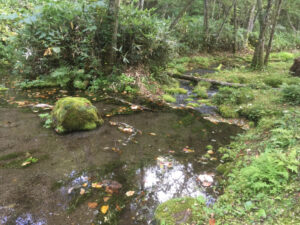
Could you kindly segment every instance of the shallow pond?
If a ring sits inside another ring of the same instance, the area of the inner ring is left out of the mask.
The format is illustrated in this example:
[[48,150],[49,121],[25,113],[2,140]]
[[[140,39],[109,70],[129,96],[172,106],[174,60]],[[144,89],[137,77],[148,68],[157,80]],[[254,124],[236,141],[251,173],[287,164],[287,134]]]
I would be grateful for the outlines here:
[[[28,109],[13,107],[7,104],[7,100],[32,101],[31,96],[37,94],[12,92],[1,95],[0,110],[0,224],[34,225],[51,224],[118,224],[122,225],[141,224],[154,224],[153,217],[154,211],[158,204],[175,197],[192,196],[205,196],[208,205],[214,202],[219,193],[217,178],[214,174],[219,161],[220,156],[216,154],[216,149],[220,146],[228,144],[233,136],[242,131],[236,126],[221,123],[217,124],[204,120],[198,112],[191,112],[176,110],[162,110],[137,112],[129,115],[121,115],[109,116],[112,110],[118,110],[124,106],[94,101],[101,115],[107,115],[103,126],[93,131],[87,132],[79,132],[63,135],[57,135],[54,131],[43,128],[41,121],[36,113]],[[197,177],[202,174],[209,174],[215,177],[213,184],[208,186],[203,185]],[[37,163],[32,163],[26,167],[20,166],[29,156],[38,159]],[[43,93],[39,93],[42,98],[33,98],[38,102],[48,102]],[[212,156],[207,155],[207,145],[211,145],[213,149]],[[133,132],[122,132],[123,127],[130,127]],[[59,91],[53,91],[51,95],[58,96]]]

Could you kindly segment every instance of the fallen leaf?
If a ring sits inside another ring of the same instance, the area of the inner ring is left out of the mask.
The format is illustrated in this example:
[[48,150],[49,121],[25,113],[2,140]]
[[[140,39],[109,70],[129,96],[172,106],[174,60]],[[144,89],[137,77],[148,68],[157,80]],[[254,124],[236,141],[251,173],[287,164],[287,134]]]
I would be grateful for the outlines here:
[[88,208],[93,209],[95,209],[98,205],[98,203],[96,202],[88,202]]
[[150,134],[149,132],[149,135],[154,136],[156,136],[156,133],[151,132]]
[[104,214],[106,214],[109,208],[109,205],[103,205],[101,208],[101,212]]
[[119,211],[121,211],[121,209],[119,205],[117,203],[116,208],[116,210]]
[[208,150],[207,153],[211,155],[214,154],[213,150]]
[[30,162],[32,161],[26,161],[22,163],[22,167],[24,167],[32,163]]
[[85,193],[85,189],[81,188],[80,191],[80,195],[86,194]]
[[102,188],[103,185],[99,182],[95,183],[92,183],[92,188],[97,188],[98,189]]
[[129,197],[133,196],[135,192],[136,191],[128,191],[127,193],[126,191],[126,196]]
[[88,183],[86,183],[82,184],[83,187],[87,187],[88,185]]
[[215,219],[211,218],[210,220],[209,218],[209,225],[215,225]]
[[194,153],[196,151],[188,148],[185,148],[182,150],[186,153]]
[[138,105],[132,105],[131,108],[132,110],[136,110],[140,108]]
[[117,125],[117,122],[109,121],[110,125],[115,126]]
[[111,198],[109,197],[104,197],[103,200],[105,202],[106,202]]

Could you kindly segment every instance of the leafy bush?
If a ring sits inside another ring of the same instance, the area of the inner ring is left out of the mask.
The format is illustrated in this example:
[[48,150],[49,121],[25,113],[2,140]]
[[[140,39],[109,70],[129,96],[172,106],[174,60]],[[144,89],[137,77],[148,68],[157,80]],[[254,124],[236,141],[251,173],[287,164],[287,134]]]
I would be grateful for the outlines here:
[[253,100],[254,98],[251,89],[247,88],[241,88],[237,89],[228,87],[223,87],[221,88],[220,88],[218,93],[213,97],[213,102],[218,105],[225,104],[239,105],[242,104],[247,103]]
[[222,105],[219,107],[219,111],[222,116],[226,118],[234,118],[238,117],[238,113],[236,111],[232,106],[228,105]]
[[254,159],[250,165],[241,169],[240,171],[235,174],[234,179],[237,179],[237,183],[233,186],[230,186],[233,190],[243,194],[243,198],[247,199],[254,195],[265,193],[266,194],[275,194],[282,190],[288,182],[291,173],[297,173],[298,169],[299,163],[296,158],[295,151],[290,155],[286,155],[277,153],[273,154],[265,153]]
[[270,86],[274,88],[278,88],[281,84],[282,85],[283,82],[281,78],[277,77],[271,77],[264,79],[264,82],[265,84]]
[[[33,79],[43,74],[49,74],[54,68],[67,67],[82,69],[88,74],[99,75],[100,71],[104,71],[107,64],[108,47],[111,37],[111,31],[110,27],[111,21],[107,13],[107,8],[103,1],[92,1],[88,3],[76,2],[60,1],[36,6],[31,13],[27,14],[20,23],[24,25],[19,31],[18,40],[18,46],[22,53],[22,57],[19,58],[19,62],[15,65],[16,69],[23,72],[27,78]],[[166,34],[167,30],[164,22],[158,19],[147,10],[139,10],[132,6],[123,4],[120,9],[119,21],[120,19],[117,49],[117,63],[114,67],[119,67],[123,65],[137,65],[142,64],[150,66],[165,66],[175,42],[168,39]],[[84,87],[76,81],[77,87]]]
[[249,104],[239,108],[238,112],[240,115],[256,123],[259,122],[260,119],[266,116],[271,116],[277,113],[271,109],[266,108],[264,105],[258,104]]
[[298,105],[300,104],[300,87],[299,83],[298,85],[294,84],[296,85],[287,85],[283,87],[282,92],[282,99],[283,101],[291,104]]

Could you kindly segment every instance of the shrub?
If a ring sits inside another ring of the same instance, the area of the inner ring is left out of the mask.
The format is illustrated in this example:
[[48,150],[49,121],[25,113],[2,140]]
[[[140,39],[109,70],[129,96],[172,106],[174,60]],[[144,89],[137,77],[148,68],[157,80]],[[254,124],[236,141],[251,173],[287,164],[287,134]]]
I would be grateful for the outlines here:
[[299,105],[300,103],[300,87],[299,83],[298,85],[294,84],[296,85],[287,85],[283,87],[282,92],[282,98],[283,102],[286,102],[295,105]]
[[290,177],[290,173],[297,173],[299,163],[296,158],[295,154],[286,155],[278,153],[272,154],[264,153],[258,157],[259,158],[254,159],[250,165],[241,169],[240,171],[236,173],[235,179],[238,179],[234,186],[230,186],[233,190],[243,194],[243,198],[247,199],[252,196],[263,193],[270,194],[275,194],[284,189]]
[[235,118],[239,116],[237,112],[232,106],[228,105],[222,105],[219,107],[219,111],[222,117],[227,118]]
[[264,82],[265,84],[270,86],[274,88],[278,88],[281,84],[282,85],[283,82],[281,78],[277,77],[271,77],[264,79]]
[[256,123],[258,123],[261,118],[267,116],[271,116],[275,114],[276,114],[276,112],[272,110],[267,108],[263,105],[257,104],[248,104],[248,105],[241,107],[238,112],[240,115]]
[[218,93],[213,97],[213,102],[218,105],[225,104],[239,105],[242,104],[247,103],[253,100],[254,98],[251,89],[247,88],[241,88],[237,89],[228,87],[223,87],[221,88],[220,88]]

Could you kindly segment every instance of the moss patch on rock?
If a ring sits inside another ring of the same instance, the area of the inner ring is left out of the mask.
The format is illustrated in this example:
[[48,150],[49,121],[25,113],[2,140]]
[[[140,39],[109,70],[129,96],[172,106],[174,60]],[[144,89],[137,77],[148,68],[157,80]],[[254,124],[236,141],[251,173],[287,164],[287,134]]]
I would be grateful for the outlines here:
[[205,205],[205,201],[202,197],[194,198],[188,197],[183,198],[178,198],[172,199],[161,204],[157,208],[155,212],[155,218],[158,224],[172,225],[181,224],[201,224],[207,221],[208,215],[207,209]]
[[52,112],[52,117],[53,123],[55,127],[56,132],[61,133],[76,131],[85,130],[92,130],[103,123],[103,121],[98,115],[98,111],[96,107],[92,105],[90,101],[84,98],[78,97],[65,97],[56,102],[55,106]]

